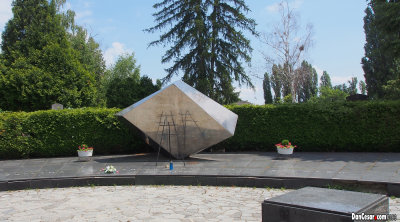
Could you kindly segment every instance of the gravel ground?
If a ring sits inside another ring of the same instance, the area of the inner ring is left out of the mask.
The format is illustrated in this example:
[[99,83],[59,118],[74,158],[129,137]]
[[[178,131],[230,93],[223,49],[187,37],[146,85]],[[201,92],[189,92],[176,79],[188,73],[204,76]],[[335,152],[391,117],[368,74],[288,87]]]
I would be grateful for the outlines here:
[[[289,190],[231,187],[180,186],[101,186],[97,187],[83,187],[48,189],[27,190],[0,192],[0,221],[175,221],[179,222],[192,221],[261,221],[261,203],[264,199],[287,193]],[[390,212],[400,215],[400,198],[390,198]]]

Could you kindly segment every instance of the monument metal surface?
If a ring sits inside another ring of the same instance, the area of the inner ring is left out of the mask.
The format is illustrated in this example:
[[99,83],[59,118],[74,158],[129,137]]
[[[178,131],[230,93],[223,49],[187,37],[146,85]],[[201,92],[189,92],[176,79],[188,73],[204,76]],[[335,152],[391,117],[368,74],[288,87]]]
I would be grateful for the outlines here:
[[234,135],[236,125],[238,116],[229,110],[193,88],[182,81],[178,81],[150,95],[116,114],[126,119],[177,159],[181,159],[201,151],[226,139]]
[[339,221],[353,221],[352,216],[354,214],[361,215],[362,213],[367,214],[389,214],[389,198],[383,195],[357,192],[321,188],[311,187],[306,187],[301,189],[279,196],[265,200],[262,204],[262,215],[263,221],[279,221],[283,222],[288,221],[324,221],[328,222]]

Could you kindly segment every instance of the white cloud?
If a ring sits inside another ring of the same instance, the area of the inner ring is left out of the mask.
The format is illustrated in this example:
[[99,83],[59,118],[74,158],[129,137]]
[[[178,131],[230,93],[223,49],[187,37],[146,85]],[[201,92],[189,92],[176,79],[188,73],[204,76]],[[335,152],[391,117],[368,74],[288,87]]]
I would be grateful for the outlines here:
[[13,15],[12,13],[11,6],[12,0],[1,0],[0,3],[0,30],[3,31],[5,25],[12,16]]
[[[283,1],[279,2],[278,2],[271,5],[266,6],[266,10],[269,12],[274,13],[279,11],[280,5]],[[299,9],[303,3],[303,0],[295,0],[288,2],[289,3],[289,7],[293,9]]]
[[104,58],[106,62],[107,67],[109,67],[114,63],[118,56],[123,54],[126,53],[130,53],[133,51],[131,50],[126,48],[123,43],[117,42],[113,42],[111,47],[105,50],[104,54]]

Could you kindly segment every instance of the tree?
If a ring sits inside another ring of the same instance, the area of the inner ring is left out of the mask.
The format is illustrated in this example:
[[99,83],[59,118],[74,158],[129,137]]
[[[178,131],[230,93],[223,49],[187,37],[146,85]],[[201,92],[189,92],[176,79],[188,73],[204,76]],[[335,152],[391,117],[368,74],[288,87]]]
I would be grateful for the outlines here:
[[279,65],[274,64],[272,67],[271,84],[272,88],[274,91],[274,96],[275,94],[274,101],[276,103],[281,100],[281,96],[282,84],[281,80],[282,72],[282,67]]
[[332,86],[330,76],[326,71],[323,71],[323,73],[320,80],[321,80],[320,88],[326,87],[328,88],[332,88]]
[[389,80],[387,85],[383,86],[383,88],[385,92],[385,98],[388,99],[400,99],[400,79],[396,79],[398,80]]
[[61,17],[57,12],[57,1],[37,0],[15,0],[13,3],[13,18],[9,20],[2,35],[2,49],[5,67],[5,72],[1,74],[0,79],[0,106],[8,110],[23,110],[28,111],[42,109],[48,109],[52,103],[59,102],[63,104],[67,107],[93,106],[97,92],[96,87],[96,80],[93,74],[87,70],[85,66],[80,63],[77,53],[71,46],[64,28],[61,23]]
[[350,95],[354,95],[357,94],[357,84],[358,82],[357,77],[352,77],[352,79],[348,81],[349,86],[348,88],[348,92]]
[[366,86],[365,82],[361,80],[359,83],[359,89],[361,94],[366,95]]
[[334,90],[338,90],[343,92],[347,94],[349,94],[349,89],[345,83],[337,85],[336,84],[333,88]]
[[[302,36],[299,35],[300,27],[298,24],[298,18],[294,10],[289,5],[288,1],[284,0],[279,4],[280,22],[274,26],[273,31],[268,35],[264,35],[263,42],[273,50],[275,57],[284,68],[282,78],[283,83],[288,83],[290,84],[284,88],[289,89],[292,97],[292,101],[295,102],[298,89],[296,78],[297,78],[295,70],[296,70],[303,55],[308,49],[311,44],[312,29],[310,24],[307,26]],[[275,59],[269,56],[265,55],[267,62],[273,62]],[[283,94],[287,96],[287,93]]]
[[272,104],[273,102],[271,90],[270,78],[268,73],[265,73],[264,75],[263,86],[264,96],[265,104]]
[[298,98],[297,101],[301,102],[305,102],[317,94],[318,82],[318,75],[316,71],[312,66],[312,65],[305,61],[303,61],[298,69],[295,70],[297,78],[298,91],[297,94]]
[[255,35],[255,22],[251,19],[246,18],[244,14],[249,11],[243,0],[190,0],[186,1],[172,0],[164,0],[152,6],[160,11],[154,13],[155,20],[158,24],[145,31],[152,32],[171,26],[169,30],[160,36],[159,40],[151,42],[149,46],[172,43],[174,45],[162,56],[162,63],[174,62],[170,68],[166,69],[167,75],[163,80],[168,81],[180,71],[183,71],[183,80],[201,92],[219,102],[226,103],[238,99],[238,93],[235,93],[231,83],[238,81],[240,87],[243,84],[253,87],[249,77],[245,73],[240,61],[250,62],[250,58],[249,54],[252,50],[249,40],[245,38],[242,32],[237,30],[245,30]]
[[349,94],[339,89],[334,89],[327,87],[321,87],[320,90],[320,94],[319,96],[315,96],[310,99],[309,102],[314,103],[322,103],[331,102],[346,101],[346,97],[350,95]]
[[75,12],[70,9],[64,12],[60,10],[66,2],[66,0],[55,0],[57,11],[61,18],[61,23],[67,33],[67,36],[72,48],[77,52],[78,58],[80,62],[89,72],[94,74],[96,82],[96,87],[98,91],[96,98],[96,104],[99,106],[105,106],[104,87],[102,84],[102,78],[104,77],[106,69],[105,63],[102,52],[100,46],[88,32],[84,27],[75,24]]
[[140,66],[136,64],[136,60],[134,57],[134,53],[130,54],[126,54],[119,56],[116,63],[106,72],[107,74],[103,81],[104,86],[105,84],[105,94],[107,105],[107,107],[113,107],[124,108],[138,101],[155,92],[161,88],[161,83],[158,79],[156,85],[153,85],[152,80],[146,76],[140,77]]
[[400,73],[398,70],[397,65],[400,60],[400,50],[399,31],[400,23],[398,14],[400,9],[400,2],[396,0],[371,0],[365,12],[366,14],[364,18],[364,29],[366,37],[366,43],[364,47],[365,51],[365,55],[362,59],[362,65],[367,87],[368,95],[373,98],[382,98],[386,95],[383,87],[388,81],[400,78]]

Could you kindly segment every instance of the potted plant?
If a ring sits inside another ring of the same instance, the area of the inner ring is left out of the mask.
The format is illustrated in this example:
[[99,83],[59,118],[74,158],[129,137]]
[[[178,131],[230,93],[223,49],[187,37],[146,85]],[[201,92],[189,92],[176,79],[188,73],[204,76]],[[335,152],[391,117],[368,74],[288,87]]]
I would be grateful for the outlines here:
[[277,152],[280,154],[289,155],[287,154],[292,154],[295,147],[297,147],[297,146],[290,144],[292,143],[288,141],[290,140],[282,140],[282,142],[278,144],[275,144],[275,145],[277,148]]
[[93,154],[93,147],[89,147],[88,145],[84,144],[79,146],[78,145],[78,150],[77,150],[79,158],[80,157],[91,157]]

